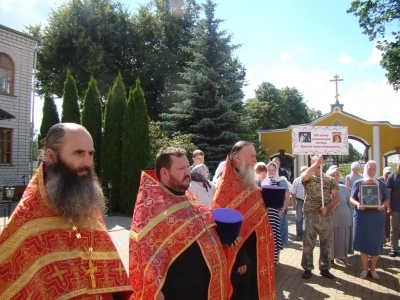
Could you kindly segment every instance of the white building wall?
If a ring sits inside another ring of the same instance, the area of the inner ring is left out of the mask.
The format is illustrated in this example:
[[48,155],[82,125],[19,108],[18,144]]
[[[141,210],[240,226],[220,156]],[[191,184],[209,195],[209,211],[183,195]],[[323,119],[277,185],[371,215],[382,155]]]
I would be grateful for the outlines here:
[[31,106],[33,79],[33,67],[34,53],[37,41],[25,35],[2,26],[0,26],[0,51],[10,56],[14,64],[14,91],[13,95],[8,95],[0,94],[0,108],[15,116],[15,119],[7,120],[0,120],[0,128],[13,128],[12,145],[12,160],[11,164],[0,164],[0,184],[18,186],[22,186],[23,182],[22,176],[26,175],[28,178],[30,173],[29,171],[31,155]]

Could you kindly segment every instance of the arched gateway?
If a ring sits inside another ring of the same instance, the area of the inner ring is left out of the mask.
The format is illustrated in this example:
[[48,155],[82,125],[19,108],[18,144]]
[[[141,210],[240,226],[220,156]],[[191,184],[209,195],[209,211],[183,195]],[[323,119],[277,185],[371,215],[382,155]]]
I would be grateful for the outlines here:
[[[396,154],[400,154],[400,125],[393,125],[386,121],[367,121],[344,111],[342,103],[341,105],[337,99],[334,104],[331,104],[331,112],[324,115],[318,119],[311,123],[302,125],[321,126],[347,126],[349,138],[359,141],[366,147],[367,157],[376,161],[379,174],[381,174],[383,167],[387,165],[387,157]],[[304,165],[308,165],[308,157],[305,155],[292,155],[292,126],[287,127],[289,128],[272,130],[256,130],[259,136],[259,140],[265,148],[269,149],[268,153],[271,158],[277,156],[284,161],[283,165],[292,171],[292,178],[298,177],[300,167]]]

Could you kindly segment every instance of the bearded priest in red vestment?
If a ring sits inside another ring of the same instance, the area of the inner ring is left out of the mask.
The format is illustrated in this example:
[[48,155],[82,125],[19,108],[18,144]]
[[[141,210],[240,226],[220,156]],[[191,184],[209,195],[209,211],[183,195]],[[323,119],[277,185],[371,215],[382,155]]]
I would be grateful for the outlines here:
[[134,290],[134,296],[130,299],[173,300],[226,300],[231,291],[223,249],[215,229],[216,224],[209,210],[187,190],[191,181],[188,161],[185,150],[177,148],[161,148],[156,158],[156,174],[150,175],[146,172],[142,172],[139,190],[134,211],[130,235],[130,281]]
[[0,299],[100,299],[104,300],[115,299],[128,299],[132,292],[125,269],[105,226],[102,214],[105,210],[105,200],[96,176],[92,170],[94,149],[92,139],[88,131],[80,125],[69,123],[60,123],[51,127],[46,137],[42,157],[43,161],[27,187],[20,202],[0,235]]
[[239,211],[244,216],[243,221],[239,235],[242,239],[238,247],[232,248],[224,248],[227,257],[228,271],[231,277],[231,281],[233,286],[233,294],[230,300],[265,300],[276,299],[274,271],[274,247],[273,234],[268,220],[266,208],[263,201],[261,192],[258,188],[256,182],[254,167],[257,161],[255,149],[252,144],[244,141],[240,141],[233,146],[230,154],[227,158],[225,167],[212,203],[210,208],[230,208]]

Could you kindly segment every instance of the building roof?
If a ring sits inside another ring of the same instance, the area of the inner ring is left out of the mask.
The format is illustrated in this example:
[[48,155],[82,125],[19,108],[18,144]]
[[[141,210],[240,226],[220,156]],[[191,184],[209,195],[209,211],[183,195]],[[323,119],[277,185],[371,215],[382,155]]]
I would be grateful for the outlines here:
[[20,35],[33,40],[37,42],[39,42],[41,41],[37,38],[30,35],[13,29],[0,24],[0,28],[6,30]]

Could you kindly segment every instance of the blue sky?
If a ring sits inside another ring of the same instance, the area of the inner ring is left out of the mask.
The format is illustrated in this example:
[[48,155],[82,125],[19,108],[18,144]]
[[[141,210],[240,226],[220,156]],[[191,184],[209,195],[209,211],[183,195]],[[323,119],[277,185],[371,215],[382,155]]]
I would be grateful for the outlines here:
[[[319,109],[324,113],[330,112],[330,104],[334,103],[335,85],[330,81],[336,73],[345,80],[339,83],[339,100],[344,106],[345,111],[370,121],[389,121],[393,124],[400,124],[400,119],[396,107],[399,96],[387,83],[384,70],[379,66],[380,54],[375,48],[373,43],[363,34],[356,17],[346,13],[351,1],[323,0],[304,0],[300,1],[286,0],[250,0],[246,1],[230,0],[218,0],[215,16],[226,21],[221,26],[233,35],[232,44],[243,44],[235,53],[247,68],[247,79],[248,85],[244,90],[247,98],[253,97],[255,89],[264,81],[270,82],[279,88],[287,86],[296,87],[303,95],[309,106]],[[25,25],[32,25],[40,22],[45,24],[51,8],[56,9],[63,1],[61,0],[1,0],[0,5],[0,24],[22,31]],[[36,123],[41,118],[42,99],[37,99],[35,109]],[[147,0],[134,1],[123,1],[131,11],[135,10],[139,3],[147,3]],[[39,128],[40,123],[34,127]]]

